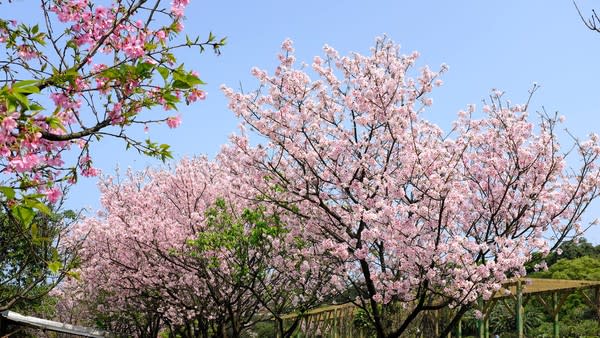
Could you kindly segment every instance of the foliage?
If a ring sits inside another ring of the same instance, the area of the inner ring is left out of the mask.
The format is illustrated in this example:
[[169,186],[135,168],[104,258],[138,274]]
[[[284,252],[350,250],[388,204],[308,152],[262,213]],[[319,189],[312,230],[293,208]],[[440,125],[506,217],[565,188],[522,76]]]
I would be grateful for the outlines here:
[[583,256],[575,259],[559,259],[556,263],[549,267],[547,271],[543,271],[532,275],[533,276],[543,278],[561,279],[582,280],[600,280],[600,259],[587,256]]
[[[597,320],[584,319],[586,320],[572,321],[562,321],[560,328],[560,337],[598,337],[600,333]],[[552,337],[553,331],[553,325],[549,322],[545,322],[538,327],[532,332],[532,336],[537,337]]]
[[595,246],[588,242],[585,238],[582,238],[577,241],[567,241],[561,244],[559,252],[554,252],[549,255],[546,259],[547,266],[550,267],[558,261],[563,259],[570,260],[586,256],[596,258],[600,258],[600,246]]
[[[559,259],[556,263],[549,267],[547,271],[539,272],[531,275],[532,277],[543,278],[562,279],[585,280],[600,280],[600,257],[593,258],[588,256],[583,256],[572,259]],[[592,299],[595,297],[593,292],[587,291],[581,291],[569,295],[561,309],[559,316],[564,325],[571,326],[571,330],[575,330],[579,322],[600,318],[597,307],[591,307],[585,300],[581,292],[587,292]],[[573,246],[575,252],[581,252],[585,248],[589,249],[582,252],[593,252],[597,250],[588,243],[582,243],[582,250],[578,250]]]
[[66,230],[77,220],[77,215],[71,211],[53,212],[43,213],[39,212],[33,215],[29,227],[24,227],[20,221],[13,217],[8,208],[4,208],[0,214],[0,310],[15,309],[27,309],[28,314],[39,310],[43,312],[47,302],[46,295],[54,286],[64,278],[77,263],[76,249],[80,243],[65,241]]
[[[547,270],[529,274],[533,278],[542,278],[584,280],[600,280],[600,246],[595,246],[583,239],[577,241],[566,241],[559,248],[558,252],[550,254],[546,259],[548,266]],[[598,316],[597,308],[590,306],[581,293],[584,292],[593,300],[596,296],[592,290],[575,292],[569,294],[563,305],[559,314],[561,336],[595,336],[599,334],[597,322]],[[544,322],[533,331],[535,336],[552,335],[552,319],[547,315]],[[528,304],[536,307],[543,311],[542,305],[535,301]]]

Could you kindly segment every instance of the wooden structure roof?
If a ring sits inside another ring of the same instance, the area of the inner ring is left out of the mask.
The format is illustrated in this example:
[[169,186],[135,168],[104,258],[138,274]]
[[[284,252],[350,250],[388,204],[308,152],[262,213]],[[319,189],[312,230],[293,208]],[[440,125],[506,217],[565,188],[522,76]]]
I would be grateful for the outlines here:
[[[549,293],[553,292],[572,291],[597,287],[600,287],[600,281],[574,280],[552,279],[530,278],[519,278],[519,280],[522,284],[522,295]],[[503,288],[496,292],[492,299],[499,299],[516,295],[517,279],[503,284]]]

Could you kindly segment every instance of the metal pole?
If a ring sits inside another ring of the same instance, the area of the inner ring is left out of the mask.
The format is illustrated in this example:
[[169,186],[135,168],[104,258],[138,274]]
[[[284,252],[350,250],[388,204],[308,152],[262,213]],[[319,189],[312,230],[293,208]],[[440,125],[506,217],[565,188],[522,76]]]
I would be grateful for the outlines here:
[[462,338],[462,320],[461,318],[458,322],[457,329],[457,338]]

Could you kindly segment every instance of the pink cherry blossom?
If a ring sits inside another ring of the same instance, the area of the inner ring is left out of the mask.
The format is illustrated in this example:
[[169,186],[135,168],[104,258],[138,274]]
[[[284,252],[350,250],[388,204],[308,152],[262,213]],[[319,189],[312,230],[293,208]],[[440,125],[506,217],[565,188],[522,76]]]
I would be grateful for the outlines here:
[[[166,122],[171,129],[180,125],[181,117],[156,116],[153,107],[165,105],[167,109],[175,109],[183,102],[189,104],[206,97],[195,82],[180,88],[171,88],[175,71],[191,75],[191,70],[176,64],[176,50],[180,48],[178,33],[183,29],[184,11],[190,0],[175,0],[172,4],[173,13],[160,6],[143,1],[124,2],[120,1],[97,2],[86,0],[55,0],[42,2],[39,8],[46,19],[45,25],[31,25],[13,20],[0,19],[0,40],[9,61],[4,68],[6,77],[15,80],[6,82],[0,94],[0,159],[1,185],[16,191],[15,197],[10,189],[3,196],[18,202],[30,193],[44,194],[51,203],[58,197],[54,185],[59,182],[75,183],[78,177],[99,175],[99,170],[93,167],[91,160],[73,161],[74,158],[87,158],[93,144],[98,140],[109,135],[122,141],[141,152],[162,158],[168,158],[170,153],[164,145],[138,140],[130,134],[130,127],[135,124],[146,124]],[[191,47],[221,47],[221,43],[197,41]],[[165,77],[166,81],[155,81],[160,76]]]
[[59,200],[62,195],[62,191],[58,188],[56,187],[52,187],[54,188],[48,189],[45,193],[45,194],[47,198],[50,203],[55,203]]
[[394,328],[383,328],[380,308],[399,303],[416,313],[425,310],[413,300],[431,296],[440,306],[467,307],[479,298],[490,298],[508,278],[524,276],[524,265],[534,252],[547,253],[558,245],[544,236],[550,231],[560,237],[581,235],[581,212],[598,196],[600,148],[596,137],[578,143],[581,167],[573,170],[566,167],[565,154],[560,151],[554,126],[559,117],[544,117],[536,125],[528,119],[527,106],[505,103],[502,91],[494,90],[478,119],[475,105],[470,105],[458,115],[450,134],[422,117],[433,101],[430,96],[446,66],[435,72],[427,67],[413,72],[419,53],[401,54],[398,46],[386,39],[379,39],[369,55],[354,54],[342,56],[330,46],[324,46],[325,57],[314,57],[311,72],[296,63],[291,42],[287,40],[283,43],[278,65],[272,74],[255,68],[252,73],[260,83],[260,91],[245,95],[224,86],[230,109],[243,120],[242,129],[254,129],[265,142],[253,147],[246,133],[232,137],[230,145],[224,147],[222,157],[231,159],[226,166],[236,168],[235,185],[259,191],[262,200],[279,206],[293,204],[307,221],[300,231],[311,243],[324,243],[317,249],[337,256],[347,284],[352,284],[361,304],[367,304],[374,317],[372,323],[382,338],[385,330],[401,334],[409,321]]
[[[215,215],[208,213],[218,199],[223,199],[235,222],[246,210],[261,207],[249,199],[257,192],[236,187],[238,179],[233,173],[238,167],[228,168],[225,163],[234,163],[222,156],[221,162],[213,162],[201,157],[181,160],[172,170],[148,170],[144,172],[128,172],[123,179],[104,177],[101,187],[104,211],[98,217],[86,219],[73,228],[71,234],[73,240],[86,236],[81,253],[80,281],[72,281],[63,287],[62,307],[71,304],[82,296],[108,306],[104,311],[111,311],[124,327],[134,311],[138,319],[154,314],[159,309],[161,323],[196,325],[200,331],[204,325],[222,325],[223,321],[229,321],[229,328],[235,332],[243,328],[234,326],[261,317],[281,316],[290,312],[298,305],[307,309],[319,305],[334,287],[341,287],[340,279],[333,279],[336,283],[323,283],[331,279],[331,263],[318,248],[298,246],[300,235],[295,229],[264,237],[260,246],[243,247],[258,265],[248,265],[251,277],[240,278],[240,256],[234,245],[215,246],[198,253],[190,243],[203,234],[218,234],[234,225],[214,223]],[[284,209],[270,207],[262,209],[267,214],[274,213],[286,224],[302,222]],[[253,229],[254,224],[243,224],[239,237],[248,236]],[[83,312],[92,315],[92,308]],[[267,289],[260,285],[270,285]]]
[[178,114],[177,116],[174,116],[167,118],[166,122],[169,128],[177,128],[181,123],[181,118]]

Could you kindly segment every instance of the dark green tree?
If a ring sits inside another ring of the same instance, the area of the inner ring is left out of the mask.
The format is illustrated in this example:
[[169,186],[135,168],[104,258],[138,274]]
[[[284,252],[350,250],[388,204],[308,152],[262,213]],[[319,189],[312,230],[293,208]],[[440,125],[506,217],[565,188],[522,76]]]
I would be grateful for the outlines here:
[[589,242],[584,238],[582,238],[578,241],[567,241],[561,244],[560,249],[560,254],[557,252],[551,252],[546,259],[547,264],[549,267],[553,265],[557,262],[562,259],[566,259],[570,260],[586,256],[593,257],[600,257],[600,247],[594,245]]
[[0,311],[9,310],[20,310],[30,313],[43,308],[48,303],[44,298],[51,289],[65,277],[76,263],[78,243],[68,243],[63,240],[65,233],[69,227],[77,218],[77,214],[72,211],[61,211],[42,208],[43,212],[34,212],[33,209],[23,210],[23,217],[17,219],[10,210],[9,206],[2,204],[0,211]]

